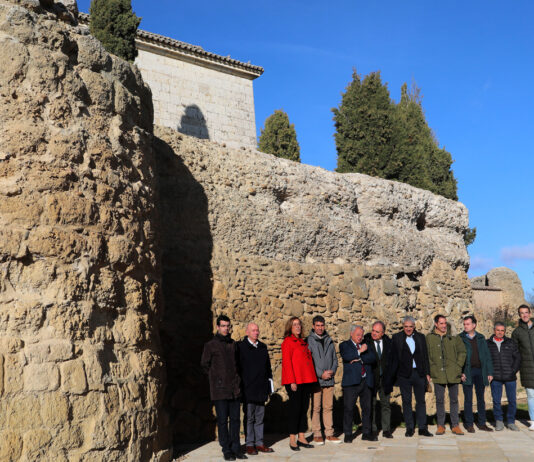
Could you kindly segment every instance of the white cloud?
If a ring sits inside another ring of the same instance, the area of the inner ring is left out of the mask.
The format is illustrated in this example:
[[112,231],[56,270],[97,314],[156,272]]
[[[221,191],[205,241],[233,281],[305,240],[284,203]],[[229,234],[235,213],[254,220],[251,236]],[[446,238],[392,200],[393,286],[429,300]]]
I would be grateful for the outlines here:
[[524,246],[515,246],[505,247],[501,249],[500,256],[501,260],[502,260],[508,264],[512,264],[519,260],[534,260],[534,243],[531,243]]
[[477,271],[486,272],[493,267],[493,260],[490,258],[479,256],[478,255],[470,258],[470,266],[469,268],[470,272],[473,271]]

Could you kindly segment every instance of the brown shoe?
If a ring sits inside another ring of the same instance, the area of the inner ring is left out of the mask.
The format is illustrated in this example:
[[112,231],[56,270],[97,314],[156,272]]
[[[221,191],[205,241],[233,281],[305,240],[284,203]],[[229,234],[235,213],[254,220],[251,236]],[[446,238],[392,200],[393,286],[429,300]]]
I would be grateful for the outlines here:
[[257,455],[258,453],[258,452],[254,446],[246,446],[246,454],[249,455]]
[[437,430],[435,434],[438,435],[443,435],[445,432],[445,427],[440,425],[438,425]]
[[491,432],[493,432],[493,429],[492,429],[485,424],[481,425],[477,425],[478,429],[482,431]]
[[475,430],[473,426],[465,426],[466,431],[469,433],[475,433]]
[[336,444],[340,444],[342,441],[338,438],[334,436],[327,436],[326,439],[327,442]]
[[464,435],[464,434],[461,430],[459,426],[456,426],[451,429],[451,430],[453,434],[458,435]]
[[317,445],[324,445],[324,441],[322,437],[314,437],[312,443],[312,444]]
[[264,446],[256,446],[256,450],[259,452],[266,453],[271,453],[275,451],[272,448]]

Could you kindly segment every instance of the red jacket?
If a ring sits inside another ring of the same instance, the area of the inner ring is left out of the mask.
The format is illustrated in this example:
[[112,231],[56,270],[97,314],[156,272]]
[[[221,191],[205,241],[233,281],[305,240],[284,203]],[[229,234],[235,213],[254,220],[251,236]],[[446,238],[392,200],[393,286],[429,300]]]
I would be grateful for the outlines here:
[[317,382],[317,379],[311,353],[305,340],[291,335],[284,339],[281,347],[282,353],[282,385],[295,383],[300,384]]

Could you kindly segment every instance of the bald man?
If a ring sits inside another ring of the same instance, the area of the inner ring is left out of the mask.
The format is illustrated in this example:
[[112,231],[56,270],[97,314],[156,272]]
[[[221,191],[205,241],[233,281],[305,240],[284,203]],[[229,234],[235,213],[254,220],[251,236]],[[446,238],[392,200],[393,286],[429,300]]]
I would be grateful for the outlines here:
[[272,371],[267,346],[259,340],[259,326],[252,322],[247,325],[245,338],[238,343],[239,361],[242,381],[245,424],[246,453],[253,456],[259,452],[273,452],[272,448],[265,446],[263,441],[265,404],[271,391]]

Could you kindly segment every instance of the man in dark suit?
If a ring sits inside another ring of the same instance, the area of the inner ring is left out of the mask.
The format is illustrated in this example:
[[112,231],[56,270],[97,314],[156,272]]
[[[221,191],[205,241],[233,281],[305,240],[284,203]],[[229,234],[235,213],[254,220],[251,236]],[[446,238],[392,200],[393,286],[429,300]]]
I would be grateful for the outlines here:
[[264,445],[264,424],[265,404],[271,392],[272,382],[272,371],[267,345],[259,340],[259,326],[252,322],[247,325],[245,338],[237,344],[238,348],[243,394],[243,412],[245,421],[246,453],[250,455],[255,455],[259,452],[269,453],[274,452],[272,448]]
[[342,383],[344,403],[344,418],[343,422],[344,438],[344,442],[348,443],[352,442],[352,430],[354,406],[359,396],[363,430],[362,440],[374,441],[378,440],[372,432],[371,425],[371,391],[373,387],[373,375],[372,366],[375,362],[375,358],[372,352],[368,350],[368,346],[363,340],[364,332],[361,326],[353,325],[351,328],[350,339],[341,343],[339,348],[343,363],[343,374]]
[[375,356],[376,363],[373,368],[374,378],[374,387],[372,393],[372,431],[376,436],[378,432],[377,421],[377,394],[380,401],[380,417],[382,431],[385,438],[393,438],[391,431],[391,413],[390,396],[393,387],[390,372],[392,341],[385,333],[386,327],[382,321],[377,321],[373,323],[371,333],[365,334],[364,339]]
[[427,424],[426,405],[425,398],[426,386],[430,379],[430,374],[428,354],[425,336],[415,331],[415,319],[407,315],[403,320],[403,330],[393,335],[392,340],[393,345],[392,354],[392,375],[397,377],[397,384],[400,389],[402,401],[403,414],[406,425],[406,437],[413,437],[415,427],[412,412],[412,389],[415,395],[416,403],[416,414],[419,436],[434,436],[428,431]]

